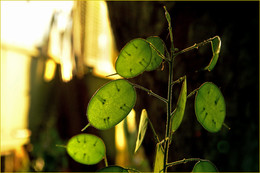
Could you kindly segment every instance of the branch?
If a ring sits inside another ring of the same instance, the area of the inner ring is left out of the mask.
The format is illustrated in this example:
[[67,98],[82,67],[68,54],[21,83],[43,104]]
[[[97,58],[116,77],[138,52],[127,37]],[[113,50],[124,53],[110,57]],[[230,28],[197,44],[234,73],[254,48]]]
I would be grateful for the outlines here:
[[153,126],[151,121],[150,120],[148,116],[147,118],[149,123],[151,128],[152,128],[152,130],[156,140],[157,140],[157,143],[160,143],[160,140]]
[[206,161],[208,160],[197,158],[193,158],[185,159],[184,157],[184,159],[170,163],[169,163],[165,166],[169,167],[174,166],[180,164],[184,164],[188,162],[195,161]]
[[150,95],[154,96],[155,97],[166,103],[168,103],[168,101],[164,98],[155,93],[148,89],[143,87],[144,86],[141,86],[137,84],[131,83],[134,87],[138,88],[145,91]]
[[187,97],[187,99],[194,95],[199,89],[198,87],[197,89],[193,90]]
[[204,46],[206,44],[210,43],[215,37],[211,38],[210,38],[206,40],[205,40],[202,42],[197,44],[196,42],[194,45],[184,49],[174,54],[174,56],[176,56],[189,51],[194,49],[198,49],[200,46]]

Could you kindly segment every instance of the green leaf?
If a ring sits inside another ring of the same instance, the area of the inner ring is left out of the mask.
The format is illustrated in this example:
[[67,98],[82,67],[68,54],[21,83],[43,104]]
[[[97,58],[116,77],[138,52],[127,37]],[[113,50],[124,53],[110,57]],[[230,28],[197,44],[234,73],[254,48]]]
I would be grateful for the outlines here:
[[197,93],[195,99],[195,112],[197,119],[199,122],[204,128],[210,132],[218,132],[221,128],[225,119],[226,111],[225,101],[223,96],[221,92],[218,87],[214,84],[210,82],[205,82],[207,83],[202,84]]
[[217,168],[216,167],[212,162],[208,161],[198,161],[193,168],[192,172],[218,172]]
[[186,105],[187,95],[187,86],[186,77],[185,75],[184,79],[178,100],[177,104],[176,109],[171,119],[171,130],[173,134],[179,127],[183,119],[184,114]]
[[[156,50],[151,46],[152,54],[151,62],[150,63],[146,69],[146,71],[151,71],[157,69],[160,65],[162,61],[162,59],[158,54]],[[160,38],[155,36],[150,36],[152,37],[148,37],[146,40],[152,44],[161,54],[164,54],[164,43]]]
[[156,154],[154,166],[154,173],[159,173],[163,172],[164,164],[164,153],[163,148],[161,143],[157,143],[156,148]]
[[138,38],[133,40],[132,40],[123,47],[116,61],[115,66],[116,72],[121,76],[125,78],[131,78],[136,76],[144,72],[147,67],[150,63],[152,55],[152,52],[149,43],[148,43],[143,39]]
[[99,137],[89,134],[80,134],[71,138],[68,142],[67,147],[67,151],[71,158],[78,162],[82,164],[90,165],[95,164],[99,162],[104,158],[106,150],[103,141]]
[[143,109],[141,114],[139,126],[137,138],[136,142],[135,153],[138,150],[141,145],[145,135],[147,129],[148,123],[148,118],[146,109]]
[[106,84],[97,91],[93,96],[89,103],[87,110],[87,115],[89,123],[94,127],[101,130],[105,130],[113,127],[124,119],[129,113],[134,106],[136,101],[136,92],[133,86],[127,81],[122,79],[118,79],[110,82]]
[[109,166],[104,168],[103,168],[97,171],[98,172],[130,172],[128,170],[119,166]]
[[219,36],[215,36],[211,42],[212,52],[213,52],[213,56],[210,62],[206,68],[204,69],[209,71],[213,70],[218,60],[219,55],[221,46],[221,40]]

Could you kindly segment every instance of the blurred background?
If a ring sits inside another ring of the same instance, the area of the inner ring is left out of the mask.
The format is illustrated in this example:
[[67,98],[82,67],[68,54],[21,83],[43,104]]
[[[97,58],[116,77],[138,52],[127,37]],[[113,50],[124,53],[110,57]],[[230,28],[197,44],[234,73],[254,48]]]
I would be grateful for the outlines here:
[[[259,5],[259,1],[223,2],[127,2],[113,1],[109,2],[101,1],[1,1],[1,172],[15,172],[19,171],[32,172],[62,171],[71,172],[95,171],[105,166],[103,161],[96,165],[89,166],[76,163],[67,154],[65,149],[55,145],[65,145],[72,136],[81,133],[81,129],[88,123],[86,113],[88,103],[95,91],[102,85],[119,76],[105,77],[115,72],[114,63],[121,48],[132,39],[139,37],[159,36],[165,41],[166,45],[170,47],[167,23],[164,16],[164,4],[171,15],[175,47],[180,50],[217,35],[221,36],[222,44],[219,60],[213,72],[195,72],[199,69],[207,65],[212,56],[210,45],[188,52],[177,57],[175,62],[174,75],[175,80],[187,74],[188,94],[206,81],[214,82],[220,89],[225,97],[227,114],[225,122],[232,130],[223,127],[220,132],[213,134],[208,132],[197,122],[193,107],[194,103],[194,96],[187,101],[184,119],[181,126],[174,135],[169,154],[169,162],[194,157],[204,158],[212,161],[221,172],[259,172]],[[86,133],[94,134],[102,138],[106,145],[109,166],[115,164],[127,167],[132,167],[141,171],[152,171],[156,144],[151,130],[148,126],[146,137],[142,146],[137,153],[133,155],[141,110],[145,108],[160,138],[164,137],[166,114],[165,104],[137,89],[137,101],[133,111],[125,120],[114,128],[104,131],[99,131],[91,127],[87,128]],[[162,64],[160,69],[150,72],[146,72],[130,81],[143,86],[164,97],[167,95],[167,65]],[[191,171],[195,162],[170,167],[167,171]],[[174,85],[173,100],[176,104],[181,85]]]

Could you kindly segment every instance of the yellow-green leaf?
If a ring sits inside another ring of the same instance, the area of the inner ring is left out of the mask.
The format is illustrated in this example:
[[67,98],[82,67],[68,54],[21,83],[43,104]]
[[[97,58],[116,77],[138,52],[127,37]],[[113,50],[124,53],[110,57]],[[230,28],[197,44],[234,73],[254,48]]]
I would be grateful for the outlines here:
[[221,40],[219,36],[216,36],[212,39],[211,44],[213,55],[211,60],[207,67],[204,69],[209,71],[213,70],[218,60],[219,55],[221,47]]
[[71,158],[78,162],[82,164],[91,165],[95,164],[99,162],[104,158],[106,150],[103,141],[99,137],[89,134],[80,134],[73,137],[69,140],[66,149],[67,147],[67,151]]
[[110,166],[103,168],[96,172],[118,172],[116,173],[123,172],[130,172],[128,170],[119,166]]
[[[159,37],[155,36],[150,36],[152,37],[147,37],[149,38],[145,39],[153,45],[152,47],[151,45],[152,55],[151,61],[150,63],[146,69],[146,71],[151,71],[157,69],[160,65],[162,61],[162,57],[159,56],[157,52],[158,51],[162,54],[163,56],[164,52],[164,43]],[[158,50],[154,50],[153,46]]]
[[146,109],[143,109],[141,115],[139,125],[138,133],[136,142],[135,153],[138,150],[141,145],[145,135],[147,129],[148,123],[148,118]]
[[120,122],[127,116],[134,106],[136,101],[136,92],[133,86],[127,81],[122,79],[118,79],[110,82],[106,84],[97,91],[93,96],[89,103],[87,110],[87,116],[90,124],[94,127],[101,130],[105,130],[113,127]]
[[163,148],[161,143],[157,143],[156,148],[156,154],[154,166],[154,173],[161,173],[163,172],[164,164],[164,153]]
[[179,96],[176,108],[174,114],[172,115],[171,122],[171,130],[173,134],[179,127],[183,119],[184,114],[186,105],[187,95],[187,88],[186,75],[183,81],[181,90]]
[[218,172],[217,168],[216,167],[212,162],[208,161],[198,161],[193,168],[192,172]]
[[116,72],[121,76],[125,78],[131,78],[136,76],[144,72],[147,67],[150,63],[152,55],[152,52],[149,44],[146,40],[139,38],[132,40],[123,47],[116,61],[115,66]]
[[218,87],[214,84],[210,82],[205,82],[207,83],[202,84],[197,92],[195,99],[195,112],[197,119],[202,126],[207,130],[210,132],[218,132],[221,128],[224,122],[225,117],[226,113],[226,107],[224,98],[221,92]]

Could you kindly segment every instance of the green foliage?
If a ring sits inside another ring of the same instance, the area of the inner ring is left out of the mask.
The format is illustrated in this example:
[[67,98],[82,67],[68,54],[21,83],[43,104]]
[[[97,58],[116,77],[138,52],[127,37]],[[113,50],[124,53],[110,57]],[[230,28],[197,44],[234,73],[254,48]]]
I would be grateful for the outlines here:
[[195,165],[192,171],[193,172],[218,172],[218,171],[214,164],[209,161],[198,161]]
[[142,111],[140,120],[138,133],[136,142],[135,153],[138,150],[142,143],[143,139],[144,139],[147,128],[148,122],[149,121],[148,118],[146,109],[143,109]]
[[[226,110],[224,98],[221,92],[217,86],[210,82],[206,82],[187,95],[187,80],[186,75],[173,82],[173,64],[176,57],[181,54],[209,43],[211,43],[213,56],[209,64],[205,69],[211,71],[216,65],[219,55],[221,44],[219,35],[177,52],[173,45],[173,38],[171,24],[171,18],[165,7],[165,16],[168,22],[168,26],[171,42],[171,47],[169,52],[163,41],[158,37],[153,36],[146,39],[137,38],[132,40],[126,44],[120,52],[115,64],[116,73],[124,78],[132,78],[146,71],[156,70],[159,67],[163,60],[167,62],[169,67],[169,71],[168,92],[167,99],[162,97],[148,89],[136,84],[132,84],[125,79],[117,79],[106,84],[96,92],[90,101],[87,110],[87,115],[89,123],[84,129],[91,125],[96,128],[101,130],[105,130],[113,127],[126,118],[126,117],[134,106],[136,101],[136,93],[135,88],[139,88],[167,104],[166,127],[165,137],[161,142],[152,124],[147,115],[147,111],[143,108],[140,120],[136,143],[135,152],[139,149],[144,139],[148,123],[148,121],[157,142],[155,159],[154,164],[154,172],[167,172],[168,167],[183,163],[190,161],[198,161],[194,167],[193,172],[213,171],[216,172],[217,170],[211,162],[200,159],[185,159],[167,164],[168,157],[168,153],[171,141],[171,135],[180,127],[185,111],[187,99],[196,94],[194,107],[196,116],[200,124],[209,132],[219,132],[225,120]],[[107,166],[98,172],[127,172],[131,169],[127,169],[117,166],[108,166],[105,154],[105,147],[103,141],[99,138],[93,135],[87,134],[80,134],[70,139],[67,146],[67,153],[76,161],[85,164],[94,164],[104,159]],[[172,85],[182,82],[182,85],[176,107],[172,112]]]
[[219,36],[216,36],[212,38],[211,44],[213,55],[211,60],[209,64],[209,65],[204,69],[209,71],[213,70],[213,69],[215,66],[217,62],[219,56],[221,45],[221,41]]
[[106,152],[105,146],[102,140],[98,137],[94,135],[88,134],[80,134],[73,137],[69,140],[66,148],[69,155],[76,161],[80,163],[88,165],[92,165],[97,163],[101,161],[105,156],[105,152]]
[[103,168],[96,172],[118,172],[116,173],[123,172],[130,172],[128,170],[119,166],[110,166]]
[[134,88],[130,83],[125,80],[121,79],[117,80],[115,80],[108,83],[99,89],[94,95],[89,103],[87,110],[87,116],[89,121],[92,126],[96,128],[101,130],[105,130],[110,128],[113,127],[124,119],[129,113],[134,106],[136,101],[136,93]]
[[181,123],[183,118],[186,105],[187,95],[187,88],[186,75],[182,84],[182,86],[178,100],[176,108],[171,118],[171,130],[173,134],[179,127]]
[[164,54],[164,45],[163,41],[158,37],[153,36],[149,37],[146,40],[152,44],[151,48],[152,52],[152,56],[151,61],[147,68],[146,67],[146,71],[151,71],[157,69],[160,65],[163,59],[158,54],[154,48],[155,48],[161,53],[159,54]]
[[152,56],[152,52],[149,44],[146,40],[138,38],[131,41],[121,50],[119,55],[116,61],[115,66],[116,72],[121,76],[125,78],[131,78],[136,76],[144,72],[150,63],[151,61]]
[[164,166],[164,151],[161,143],[158,143],[156,146],[156,153],[154,167],[154,172],[158,173],[163,172]]
[[223,124],[225,118],[226,112],[225,101],[223,96],[221,92],[218,87],[214,84],[210,82],[205,82],[199,89],[196,95],[195,102],[195,113],[197,118],[199,122],[204,128],[210,132],[218,132],[221,128]]

